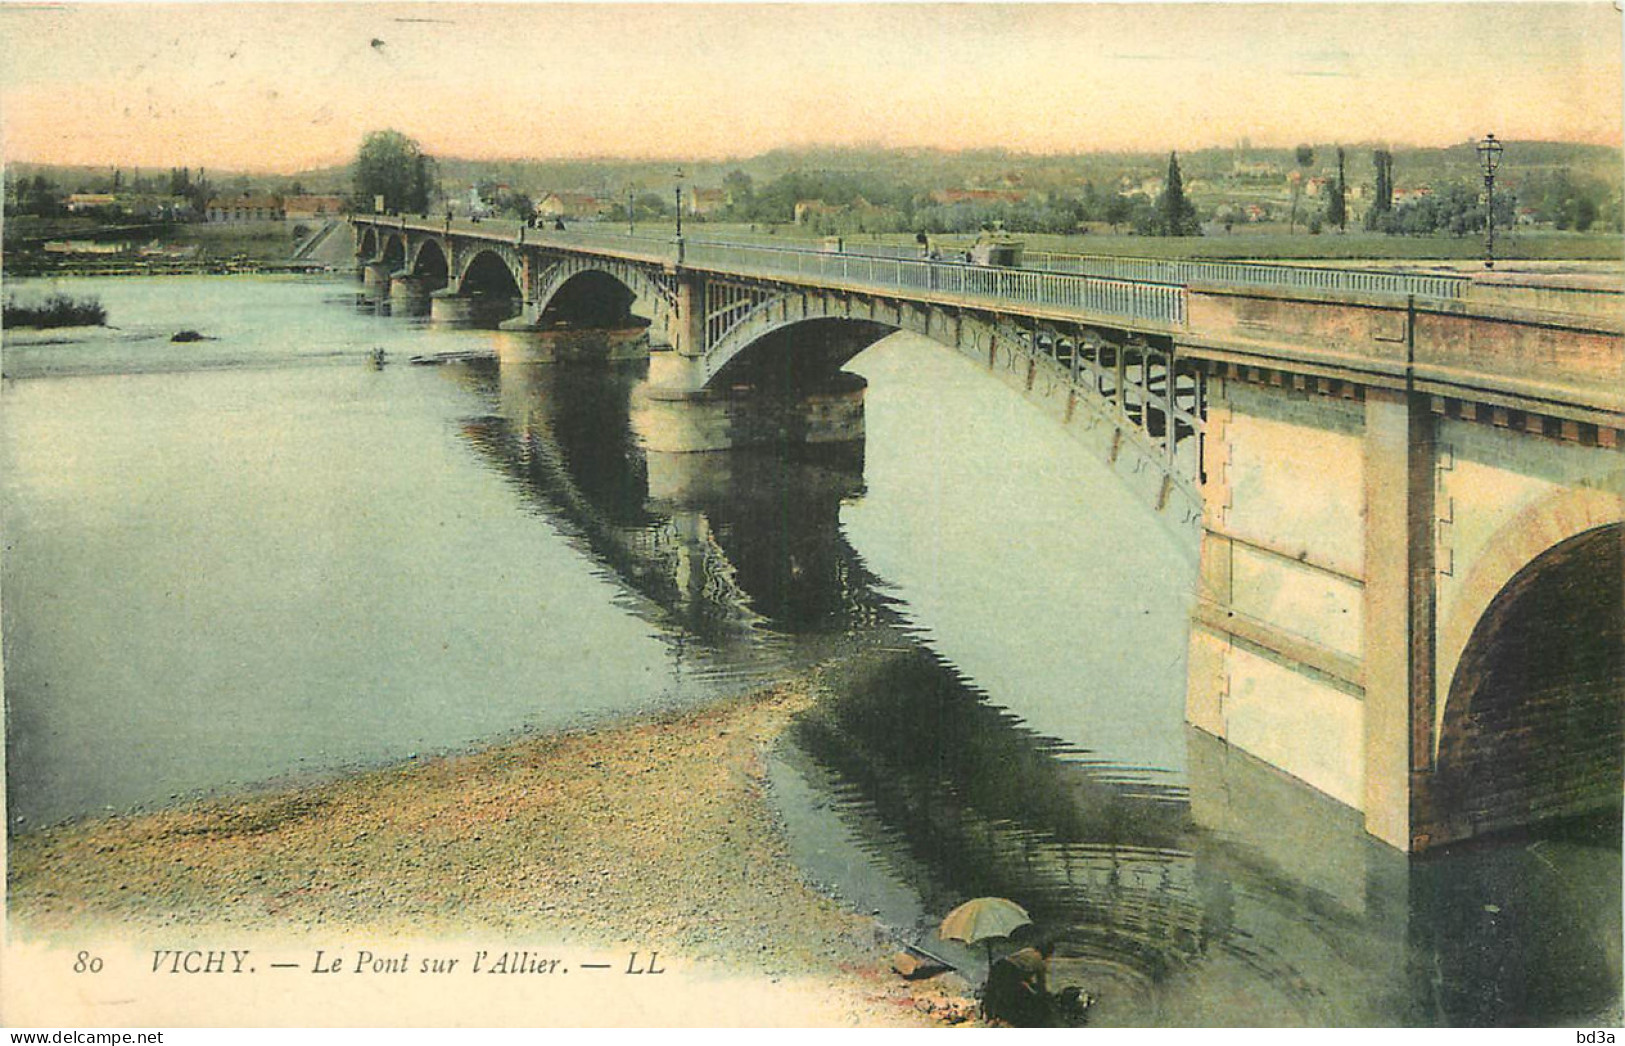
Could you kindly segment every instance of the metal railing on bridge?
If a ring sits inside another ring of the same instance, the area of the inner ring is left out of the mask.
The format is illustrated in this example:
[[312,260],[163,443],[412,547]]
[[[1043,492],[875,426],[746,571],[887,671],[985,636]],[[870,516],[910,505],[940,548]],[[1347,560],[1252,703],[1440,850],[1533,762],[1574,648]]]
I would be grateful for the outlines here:
[[[1223,285],[1349,293],[1405,295],[1439,299],[1461,299],[1471,281],[1467,276],[1431,273],[1411,273],[1249,261],[1159,259],[1037,251],[1025,251],[1019,268],[1023,271],[1056,273],[1100,279],[1184,286],[1203,283]],[[920,247],[912,244],[846,243],[838,251],[842,255],[922,262],[935,260],[922,257]],[[702,234],[689,240],[691,257],[695,245],[743,247],[821,255],[837,253],[813,247],[764,246],[705,239]],[[588,235],[655,242],[650,238],[629,237],[624,233],[592,230]],[[971,244],[944,248],[958,255]]]
[[[1462,297],[1470,281],[1466,276],[1404,273],[1240,261],[1170,260],[1026,251],[1020,269],[920,258],[918,245],[844,244],[840,250],[706,240],[702,235],[684,240],[682,264],[736,275],[808,278],[864,289],[914,291],[988,302],[1027,304],[1177,325],[1186,321],[1186,289],[1191,283],[1453,299]],[[567,230],[523,229],[508,224],[456,222],[456,232],[479,237],[540,245],[573,246],[662,262],[678,261],[674,240],[663,236],[641,236],[580,223]],[[384,219],[380,225],[406,225],[439,232],[443,223]]]
[[1026,252],[1022,267],[1109,278],[1163,282],[1188,286],[1194,283],[1284,288],[1349,293],[1391,294],[1450,299],[1462,297],[1470,281],[1466,276],[1385,272],[1355,269],[1240,261],[1150,259],[1095,255],[1078,255],[1047,252]]
[[[680,260],[675,241],[668,237],[643,236],[580,225],[564,230],[536,229],[489,222],[452,222],[451,231],[480,238],[536,246],[574,247],[614,256],[668,263],[679,261],[688,267],[747,277],[792,278],[862,290],[913,292],[926,301],[938,296],[997,307],[1021,304],[1178,326],[1186,321],[1186,295],[1183,287],[1163,283],[899,257],[782,246],[684,239]],[[445,230],[447,224],[431,220],[383,219],[378,225],[435,232]]]
[[1165,284],[925,260],[765,246],[698,242],[685,244],[685,264],[698,268],[746,276],[759,275],[800,278],[855,287],[918,292],[927,299],[937,296],[980,301],[995,305],[1016,303],[1181,325],[1185,322],[1185,290],[1181,287]]
[[[1022,269],[1103,278],[1188,286],[1196,283],[1354,293],[1414,295],[1419,297],[1453,299],[1462,297],[1471,280],[1463,275],[1387,272],[1358,269],[1248,261],[1158,259],[1025,250],[1020,263]],[[843,251],[889,258],[921,258],[919,245],[897,244],[845,243]],[[941,249],[957,255],[969,249],[970,242],[944,244]]]

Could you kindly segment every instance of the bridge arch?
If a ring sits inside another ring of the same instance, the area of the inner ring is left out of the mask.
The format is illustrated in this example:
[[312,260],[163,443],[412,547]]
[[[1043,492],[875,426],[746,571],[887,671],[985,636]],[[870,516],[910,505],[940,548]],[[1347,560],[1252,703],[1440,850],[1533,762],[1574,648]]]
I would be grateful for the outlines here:
[[880,340],[904,328],[868,319],[826,316],[805,318],[770,327],[742,346],[714,371],[708,384],[721,387],[743,384],[767,390],[793,391],[814,388],[826,383],[849,361]]
[[429,284],[435,286],[443,286],[450,280],[450,264],[448,250],[437,238],[429,237],[418,242],[410,256],[409,263],[406,267],[410,275],[422,278]]
[[1505,525],[1468,577],[1455,613],[1440,624],[1439,673],[1449,686],[1437,715],[1431,829],[1440,839],[1474,835],[1580,810],[1618,795],[1625,730],[1622,655],[1625,650],[1625,528],[1617,495],[1586,487],[1553,495]]
[[632,304],[638,296],[616,277],[598,270],[587,270],[572,276],[557,287],[539,309],[539,319],[543,324],[562,321],[579,326],[603,327],[623,326],[630,322]]
[[377,230],[370,225],[361,227],[360,233],[357,243],[356,254],[359,259],[370,260],[378,256],[379,246],[379,236]]
[[593,326],[606,326],[629,321],[632,315],[640,316],[667,334],[675,320],[675,291],[670,285],[640,266],[621,264],[605,259],[565,256],[547,265],[539,274],[533,296],[537,316],[570,321]]
[[517,257],[492,247],[471,252],[462,262],[457,275],[456,286],[458,293],[467,296],[523,298],[524,270]]
[[[994,366],[1004,364],[1014,369],[1019,335],[966,310],[951,312],[931,307],[897,306],[838,292],[767,293],[734,287],[731,297],[720,295],[710,303],[704,361],[705,385],[713,387],[772,376],[816,382],[830,377],[860,352],[894,332],[908,330]],[[997,350],[1001,343],[1007,351],[1001,355]]]
[[[967,309],[888,302],[838,291],[743,295],[731,308],[725,298],[714,303],[707,321],[707,347],[704,358],[705,385],[713,388],[774,374],[816,384],[834,375],[846,362],[886,336],[902,330],[914,333],[965,355],[1011,383],[1047,398],[1066,391],[1070,368],[1079,354],[1115,344],[1092,329],[1064,334],[1041,325],[1027,330],[992,314]],[[1143,345],[1134,352],[1152,351]]]
[[385,237],[380,247],[379,260],[391,272],[397,271],[405,267],[407,258],[408,246],[406,238],[400,234],[395,234]]
[[484,245],[477,250],[461,253],[457,260],[457,278],[452,284],[459,294],[506,294],[510,297],[522,297],[525,292],[525,264],[516,251],[493,245]]

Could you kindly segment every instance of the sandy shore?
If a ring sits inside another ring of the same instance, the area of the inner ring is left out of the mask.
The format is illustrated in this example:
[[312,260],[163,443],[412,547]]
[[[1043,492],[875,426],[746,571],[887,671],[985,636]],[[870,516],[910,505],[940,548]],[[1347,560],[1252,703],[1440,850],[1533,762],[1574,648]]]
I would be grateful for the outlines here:
[[406,764],[309,788],[220,800],[151,814],[85,822],[19,835],[9,841],[8,879],[11,941],[74,942],[95,926],[132,941],[198,939],[321,941],[511,941],[554,945],[579,955],[658,951],[684,1004],[619,1014],[638,1023],[929,1025],[942,1022],[942,996],[962,995],[963,984],[905,983],[888,967],[896,946],[873,921],[849,912],[807,886],[788,857],[783,831],[764,795],[767,748],[793,715],[812,701],[805,686],[785,686],[696,711],[594,730],[529,739],[478,753]]

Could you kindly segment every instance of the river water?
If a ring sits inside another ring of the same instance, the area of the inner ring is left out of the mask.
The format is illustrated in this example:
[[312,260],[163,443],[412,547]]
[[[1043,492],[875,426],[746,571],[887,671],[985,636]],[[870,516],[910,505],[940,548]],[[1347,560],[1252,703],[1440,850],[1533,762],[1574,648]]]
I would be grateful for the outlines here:
[[[826,696],[790,730],[772,757],[773,794],[806,875],[846,903],[977,975],[979,954],[933,937],[934,922],[967,896],[1017,898],[1059,943],[1053,978],[1093,992],[1095,1024],[1260,1025],[1619,1023],[1620,823],[1616,815],[1410,861],[1365,839],[1356,816],[1183,725],[1184,659],[1194,571],[1189,541],[1126,492],[1106,464],[969,362],[909,334],[888,339],[850,365],[869,380],[865,445],[816,453],[647,454],[636,446],[628,413],[645,364],[400,366],[410,355],[493,352],[505,335],[380,314],[347,281],[180,277],[73,281],[70,292],[101,297],[116,331],[6,334],[0,440],[9,831],[263,785],[294,782],[556,728],[700,702],[813,669]],[[44,294],[46,284],[14,281],[16,294]],[[210,340],[170,343],[185,328]],[[365,365],[375,347],[395,363]]]

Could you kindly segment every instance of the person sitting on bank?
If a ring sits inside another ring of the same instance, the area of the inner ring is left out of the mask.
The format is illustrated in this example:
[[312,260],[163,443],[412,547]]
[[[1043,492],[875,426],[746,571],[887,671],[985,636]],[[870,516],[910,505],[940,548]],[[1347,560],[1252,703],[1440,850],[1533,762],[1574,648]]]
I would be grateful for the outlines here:
[[991,966],[983,994],[982,1007],[984,1019],[1001,1020],[1018,1027],[1036,1027],[1048,1025],[1050,1018],[1050,1000],[1047,984],[1048,962],[1053,952],[1053,942],[1044,941],[1035,946],[1030,946],[1000,958]]

